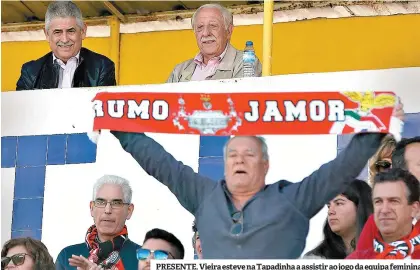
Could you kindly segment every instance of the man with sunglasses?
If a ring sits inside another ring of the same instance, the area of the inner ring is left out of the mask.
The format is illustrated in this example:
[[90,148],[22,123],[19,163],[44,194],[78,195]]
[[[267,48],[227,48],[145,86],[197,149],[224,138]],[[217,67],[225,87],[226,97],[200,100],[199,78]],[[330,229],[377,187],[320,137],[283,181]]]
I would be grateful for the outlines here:
[[150,260],[153,259],[157,260],[176,259],[183,259],[185,251],[183,246],[180,240],[171,233],[164,230],[155,228],[148,232],[146,234],[143,244],[143,246],[136,251],[137,258],[139,261],[138,266],[138,270],[150,270]]
[[106,175],[97,180],[93,189],[93,199],[90,203],[90,210],[94,223],[87,231],[85,238],[85,242],[79,244],[66,247],[60,253],[56,261],[56,269],[81,269],[90,269],[90,265],[85,262],[92,262],[101,268],[108,269],[115,267],[122,269],[135,269],[137,266],[136,251],[140,246],[128,239],[128,231],[125,222],[130,219],[135,206],[131,203],[132,197],[132,190],[127,180],[118,176],[110,175]]

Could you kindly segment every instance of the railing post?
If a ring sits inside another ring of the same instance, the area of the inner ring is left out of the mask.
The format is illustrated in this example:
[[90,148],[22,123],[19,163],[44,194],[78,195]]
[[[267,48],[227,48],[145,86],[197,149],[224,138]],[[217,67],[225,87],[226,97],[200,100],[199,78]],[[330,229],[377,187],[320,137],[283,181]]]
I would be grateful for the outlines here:
[[273,37],[272,39],[273,31],[273,16],[274,0],[264,0],[264,7],[263,42],[263,63],[262,76],[270,76],[272,71],[272,43]]
[[115,76],[117,84],[118,86],[119,82],[119,78],[120,56],[120,23],[119,19],[115,16],[113,16],[109,19],[110,33],[111,42],[110,51],[110,59],[114,62],[115,66]]

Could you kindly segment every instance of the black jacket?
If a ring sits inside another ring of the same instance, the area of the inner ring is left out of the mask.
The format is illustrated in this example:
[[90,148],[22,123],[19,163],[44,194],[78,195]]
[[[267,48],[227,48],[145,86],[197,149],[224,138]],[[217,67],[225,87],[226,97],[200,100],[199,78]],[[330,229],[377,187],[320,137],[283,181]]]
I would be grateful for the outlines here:
[[[96,53],[85,48],[81,48],[80,52],[79,65],[76,70],[73,79],[73,88],[85,87],[108,86],[116,86],[115,73],[115,65],[110,59],[102,55]],[[57,64],[53,64],[53,58],[52,51],[37,60],[28,62],[22,65],[21,75],[17,83],[16,90],[50,89],[57,88],[59,81],[59,72],[60,66]]]

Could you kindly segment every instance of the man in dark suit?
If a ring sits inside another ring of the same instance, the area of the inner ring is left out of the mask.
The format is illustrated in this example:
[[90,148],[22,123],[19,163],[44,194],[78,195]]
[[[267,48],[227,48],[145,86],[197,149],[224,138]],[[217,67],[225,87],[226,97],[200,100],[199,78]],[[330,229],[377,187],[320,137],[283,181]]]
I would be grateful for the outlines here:
[[22,66],[21,75],[17,83],[16,90],[50,89],[57,88],[74,88],[83,87],[112,86],[116,85],[115,74],[115,64],[108,58],[82,47],[82,41],[86,36],[87,27],[83,20],[81,11],[74,3],[65,1],[57,1],[51,3],[48,7],[45,18],[45,31],[46,38],[50,45],[51,51],[42,57],[34,61],[27,62]]

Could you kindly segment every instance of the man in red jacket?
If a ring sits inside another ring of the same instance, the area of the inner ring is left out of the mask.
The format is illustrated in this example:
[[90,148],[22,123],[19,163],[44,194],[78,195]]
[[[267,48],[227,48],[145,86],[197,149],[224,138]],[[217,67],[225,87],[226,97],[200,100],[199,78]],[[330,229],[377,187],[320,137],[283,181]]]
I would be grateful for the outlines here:
[[[373,230],[373,234],[359,237],[359,246],[369,247],[365,249],[358,249],[347,257],[347,259],[420,259],[420,221],[413,226],[413,219],[417,214],[420,208],[419,197],[420,199],[419,183],[416,178],[410,173],[401,169],[391,169],[390,171],[377,174],[374,180],[372,197],[374,208],[374,219],[370,218],[365,226],[370,226]],[[374,222],[374,226],[368,223]]]
[[[412,174],[420,181],[420,166],[417,165],[420,164],[420,136],[419,136],[407,139],[404,139],[397,143],[396,147],[392,154],[392,167],[407,170]],[[365,239],[365,241],[358,241],[356,249],[357,251],[369,249],[371,245],[376,231],[378,230],[375,224],[373,215],[371,215],[367,221],[360,235],[360,239]],[[413,223],[420,219],[420,211],[419,211]],[[366,239],[371,239],[367,242]]]

